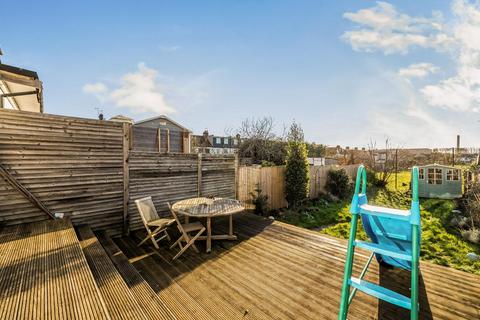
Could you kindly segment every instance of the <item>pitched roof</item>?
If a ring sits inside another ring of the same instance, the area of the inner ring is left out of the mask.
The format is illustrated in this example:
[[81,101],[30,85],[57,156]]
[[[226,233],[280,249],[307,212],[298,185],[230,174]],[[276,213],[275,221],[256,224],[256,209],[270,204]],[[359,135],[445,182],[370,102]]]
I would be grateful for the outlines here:
[[168,117],[164,115],[161,115],[153,117],[138,121],[135,121],[134,125],[135,124],[139,124],[147,122],[154,120],[161,119],[167,120],[181,128],[186,131],[191,132],[192,132],[191,130],[182,125]]
[[43,93],[42,82],[40,81],[37,73],[33,71],[0,63],[0,94],[6,94],[10,97],[3,97],[9,101],[13,108],[26,111],[43,112]]

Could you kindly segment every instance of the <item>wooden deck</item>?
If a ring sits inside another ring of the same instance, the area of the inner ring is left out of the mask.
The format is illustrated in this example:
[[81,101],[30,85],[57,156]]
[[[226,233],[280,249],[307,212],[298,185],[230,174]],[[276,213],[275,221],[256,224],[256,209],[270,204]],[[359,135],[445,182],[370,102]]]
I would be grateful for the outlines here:
[[[336,319],[337,315],[346,249],[346,241],[326,236],[282,223],[265,220],[249,214],[243,214],[235,217],[235,230],[240,240],[233,242],[214,242],[212,254],[188,251],[176,261],[170,261],[175,251],[166,249],[166,245],[153,255],[153,246],[136,247],[136,243],[142,238],[143,233],[133,234],[129,237],[115,239],[116,243],[171,310],[181,320],[188,314],[190,319]],[[420,288],[421,319],[480,319],[480,277],[422,261]],[[350,308],[349,319],[409,319],[409,313],[402,309],[395,307],[359,292]],[[366,276],[367,280],[409,295],[409,273],[401,270],[379,269],[375,261]],[[354,269],[357,275],[368,258],[367,252],[359,252]],[[227,227],[226,221],[215,221],[213,231],[225,232]]]
[[[112,240],[103,232],[93,234],[89,228],[77,228],[78,238],[70,222],[63,220],[47,221],[8,227],[0,231],[0,319],[192,319],[336,319],[342,278],[346,241],[321,235],[315,232],[268,220],[249,214],[242,214],[235,217],[237,241],[214,241],[212,254],[204,253],[204,243],[199,243],[202,254],[189,250],[176,261],[171,260],[176,251],[167,249],[166,242],[159,251],[148,245],[140,247],[136,245],[144,234],[139,231],[130,236]],[[480,277],[422,261],[421,268],[420,319],[480,319]],[[408,312],[359,293],[351,307],[348,319],[409,319]],[[379,269],[376,263],[372,263],[372,269],[367,274],[367,279],[408,295],[409,273],[399,270]],[[227,219],[214,220],[214,232],[223,233],[228,229]],[[354,271],[358,274],[367,258],[366,252],[359,252]]]
[[3,229],[0,234],[0,319],[110,319],[104,303],[96,285],[75,233],[69,221],[62,220],[40,222],[20,225]]

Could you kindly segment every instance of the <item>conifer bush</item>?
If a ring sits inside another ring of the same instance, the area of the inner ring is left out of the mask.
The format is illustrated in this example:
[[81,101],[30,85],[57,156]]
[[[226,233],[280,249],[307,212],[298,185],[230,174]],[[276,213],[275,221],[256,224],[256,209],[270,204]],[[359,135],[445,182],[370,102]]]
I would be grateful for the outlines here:
[[304,139],[303,131],[299,125],[295,122],[291,125],[288,137],[288,141],[286,151],[285,189],[286,199],[288,203],[289,207],[295,207],[308,197],[309,187],[309,165],[307,155],[307,148]]

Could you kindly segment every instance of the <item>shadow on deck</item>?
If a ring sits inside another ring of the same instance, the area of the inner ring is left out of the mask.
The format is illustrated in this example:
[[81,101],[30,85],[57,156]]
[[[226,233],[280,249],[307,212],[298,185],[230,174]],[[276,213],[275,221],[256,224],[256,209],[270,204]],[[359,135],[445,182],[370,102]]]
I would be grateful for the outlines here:
[[[154,290],[168,305],[173,303],[172,310],[184,308],[199,318],[228,319],[336,319],[337,315],[346,249],[346,241],[278,222],[274,222],[249,214],[242,214],[235,217],[235,232],[240,239],[236,241],[213,241],[212,253],[206,255],[204,244],[199,240],[200,255],[190,249],[176,261],[171,260],[177,249],[169,250],[166,242],[158,251],[148,244],[140,247],[136,245],[145,234],[141,230],[115,241]],[[420,299],[421,313],[419,319],[480,319],[480,277],[426,262],[421,262]],[[378,300],[359,292],[350,308],[349,319],[409,319],[409,312]],[[410,274],[402,270],[381,268],[373,261],[365,279],[409,296]],[[360,250],[356,255],[354,274],[359,274],[369,254]],[[213,232],[225,232],[227,228],[226,220],[219,219],[214,221]]]

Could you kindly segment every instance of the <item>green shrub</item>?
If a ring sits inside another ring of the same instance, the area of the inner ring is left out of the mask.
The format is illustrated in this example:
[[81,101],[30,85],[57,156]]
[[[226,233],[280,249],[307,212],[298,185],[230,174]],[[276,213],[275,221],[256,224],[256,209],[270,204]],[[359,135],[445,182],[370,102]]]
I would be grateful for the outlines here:
[[273,162],[265,160],[262,160],[261,163],[261,167],[272,167],[277,165]]
[[286,151],[285,189],[286,200],[287,200],[289,207],[295,207],[307,198],[309,189],[309,165],[307,155],[307,147],[303,140],[303,132],[300,126],[294,122],[291,126],[288,136],[288,141]]
[[373,170],[369,168],[367,168],[367,182],[368,186],[373,186],[381,188],[385,188],[387,184],[386,182],[378,178],[376,171]]
[[252,201],[255,207],[254,209],[254,213],[258,215],[265,215],[268,211],[268,196],[263,194],[261,188],[257,186],[256,190],[255,188],[255,193],[252,193],[253,201]]
[[326,190],[333,195],[341,199],[346,199],[350,195],[351,191],[351,186],[348,175],[344,169],[335,170],[333,169],[328,171],[327,176],[326,186]]

